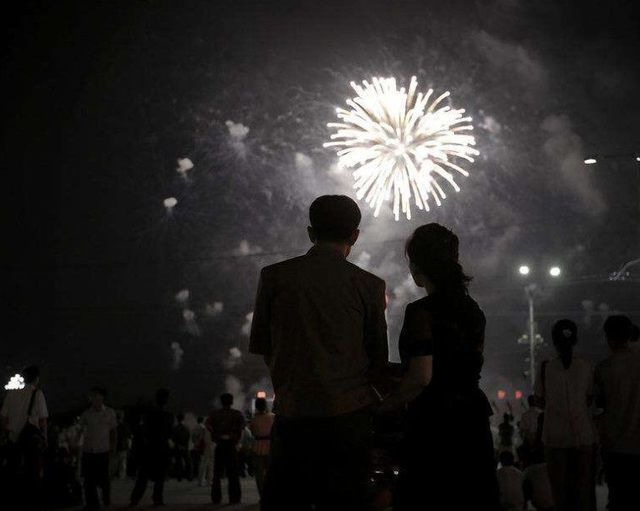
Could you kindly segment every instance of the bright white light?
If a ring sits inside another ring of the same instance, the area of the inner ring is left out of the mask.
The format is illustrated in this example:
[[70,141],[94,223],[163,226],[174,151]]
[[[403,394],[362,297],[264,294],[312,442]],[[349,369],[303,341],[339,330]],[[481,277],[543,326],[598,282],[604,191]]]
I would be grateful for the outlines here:
[[554,266],[550,268],[549,271],[550,276],[554,277],[559,277],[561,274],[561,270],[558,266]]
[[4,387],[5,390],[19,390],[25,388],[25,380],[20,374],[16,374],[10,378],[8,383]]
[[194,164],[190,158],[178,158],[177,161],[178,166],[176,169],[177,172],[182,175],[186,175],[188,171],[194,168]]
[[177,204],[178,202],[176,198],[174,197],[171,197],[164,199],[163,203],[165,207],[168,211],[172,210]]
[[464,115],[464,110],[439,105],[450,95],[447,91],[432,101],[433,89],[424,94],[417,91],[418,80],[413,76],[407,92],[404,87],[397,88],[395,78],[373,78],[372,84],[365,80],[362,84],[350,83],[358,96],[346,102],[350,110],[338,108],[337,115],[341,122],[327,124],[336,130],[324,147],[336,147],[340,166],[353,169],[357,199],[365,199],[377,217],[383,203],[393,201],[394,216],[397,221],[401,212],[410,220],[412,197],[417,209],[428,211],[431,198],[439,206],[446,195],[441,185],[444,179],[457,193],[460,189],[454,179],[455,172],[468,177],[468,172],[452,161],[459,158],[472,162],[479,153],[474,147],[476,139],[469,133],[473,128],[470,117]]
[[526,265],[521,265],[518,270],[519,274],[525,276],[530,274],[530,267]]
[[584,163],[588,165],[596,164],[597,163],[597,159],[593,157],[591,157],[584,160]]
[[635,161],[640,163],[640,156],[636,156]]

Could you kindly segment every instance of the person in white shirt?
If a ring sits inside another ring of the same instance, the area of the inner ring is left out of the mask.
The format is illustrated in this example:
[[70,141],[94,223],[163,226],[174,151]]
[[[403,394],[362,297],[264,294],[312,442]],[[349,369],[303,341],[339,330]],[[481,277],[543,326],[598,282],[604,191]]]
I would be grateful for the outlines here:
[[87,510],[99,509],[98,492],[98,486],[102,491],[102,501],[105,506],[110,506],[110,455],[115,450],[116,440],[117,417],[115,411],[105,405],[106,390],[99,387],[93,387],[90,394],[91,406],[81,415],[80,422],[84,435],[82,465],[84,480],[85,502]]
[[195,426],[191,431],[191,456],[192,472],[193,476],[199,479],[200,471],[200,466],[205,448],[205,434],[204,417],[200,416],[197,418],[197,422]]
[[530,501],[537,511],[552,511],[554,508],[554,503],[549,476],[548,467],[544,460],[544,452],[542,448],[536,448],[531,452],[530,464],[524,471],[523,475],[524,479],[523,488],[524,489],[525,501]]
[[[0,411],[0,424],[3,430],[7,431],[10,442],[7,473],[16,477],[21,465],[26,478],[26,491],[19,495],[12,492],[4,497],[10,509],[37,507],[40,502],[40,490],[43,474],[43,453],[47,443],[47,430],[48,412],[45,398],[43,393],[38,387],[40,376],[39,367],[31,366],[24,369],[22,373],[25,383],[24,388],[8,391]],[[18,480],[6,481],[8,489],[12,490],[19,487]]]
[[552,338],[558,357],[541,363],[536,381],[535,392],[537,400],[544,405],[544,420],[542,436],[555,504],[558,511],[593,511],[595,507],[594,447],[596,440],[595,429],[590,410],[593,394],[593,368],[589,362],[572,354],[577,341],[577,326],[572,320],[564,319],[555,323],[552,329]]
[[634,334],[632,321],[626,316],[615,315],[608,317],[604,324],[604,332],[611,352],[610,356],[597,365],[595,373],[596,405],[603,410],[601,424],[601,436],[602,450],[606,479],[609,490],[609,511],[625,511],[638,508],[640,500],[637,493],[637,486],[640,481],[640,351],[631,349],[630,342]]
[[514,454],[510,451],[504,451],[500,453],[500,463],[501,467],[497,470],[497,477],[500,494],[500,503],[502,511],[512,511],[524,509],[523,476],[522,472],[514,466]]

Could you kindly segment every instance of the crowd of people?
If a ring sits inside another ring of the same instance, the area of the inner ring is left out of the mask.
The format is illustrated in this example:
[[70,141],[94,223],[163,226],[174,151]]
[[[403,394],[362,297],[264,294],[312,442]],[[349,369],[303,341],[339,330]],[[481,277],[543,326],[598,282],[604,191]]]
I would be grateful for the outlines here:
[[[222,478],[227,478],[229,504],[242,501],[240,478],[247,467],[255,477],[263,511],[442,510],[518,510],[530,505],[539,510],[596,511],[595,484],[601,472],[608,486],[608,510],[627,511],[639,509],[635,483],[640,480],[640,353],[637,328],[627,316],[611,315],[604,324],[603,334],[611,355],[595,365],[573,353],[578,340],[578,326],[567,318],[555,322],[551,334],[556,355],[540,364],[528,407],[516,421],[513,410],[506,411],[494,434],[491,424],[492,405],[479,385],[484,358],[486,316],[467,290],[470,280],[459,263],[457,235],[435,222],[419,227],[405,244],[411,277],[427,296],[407,305],[399,340],[400,365],[389,365],[385,281],[346,260],[359,235],[360,209],[346,196],[321,196],[311,204],[309,234],[313,246],[307,254],[262,269],[250,336],[250,352],[264,357],[275,391],[274,415],[264,399],[257,399],[251,419],[235,408],[231,394],[222,394],[219,408],[189,426],[184,415],[168,412],[169,390],[157,390],[154,406],[128,414],[117,413],[105,404],[105,389],[91,389],[91,406],[65,430],[54,434],[35,366],[24,370],[26,388],[7,394],[0,414],[8,436],[3,464],[7,494],[17,495],[19,508],[37,507],[48,476],[69,474],[71,482],[82,478],[87,510],[110,504],[110,478],[130,476],[136,480],[129,502],[138,505],[151,481],[153,503],[163,505],[163,486],[169,476],[211,485],[211,502],[223,502]],[[395,425],[397,434],[380,443],[382,423]],[[66,470],[45,470],[52,460],[69,466]],[[381,463],[372,478],[373,453]],[[10,491],[19,487],[17,473],[28,491]],[[75,482],[64,487],[76,495]]]
[[519,443],[514,441],[516,431],[512,424],[513,416],[506,412],[498,429],[498,447],[500,465],[498,476],[502,509],[521,509],[530,500],[536,509],[596,510],[595,486],[597,481],[604,478],[608,487],[608,510],[627,510],[639,508],[640,500],[634,486],[640,478],[640,346],[638,342],[638,327],[625,315],[610,315],[604,323],[603,334],[611,354],[595,365],[573,353],[579,337],[577,325],[569,320],[560,320],[554,324],[551,335],[557,356],[540,364],[534,394],[528,397],[528,408],[521,416],[519,423]]
[[174,414],[167,409],[171,392],[161,388],[156,392],[154,405],[115,411],[104,403],[108,392],[99,386],[90,390],[90,406],[79,416],[69,421],[50,421],[45,396],[39,386],[39,368],[32,366],[24,369],[25,388],[8,392],[2,407],[3,439],[0,443],[0,478],[3,496],[11,509],[38,509],[82,505],[85,510],[95,510],[111,505],[111,484],[114,479],[130,479],[135,482],[130,497],[130,507],[137,507],[143,498],[149,482],[153,482],[152,501],[157,506],[164,504],[164,484],[167,479],[194,482],[201,486],[211,485],[211,498],[214,505],[222,502],[222,478],[228,481],[228,503],[235,504],[241,501],[240,477],[255,477],[258,493],[262,491],[269,452],[269,441],[274,414],[270,413],[266,398],[256,398],[253,412],[241,412],[233,408],[233,396],[227,393],[220,395],[220,407],[188,424],[184,413]]

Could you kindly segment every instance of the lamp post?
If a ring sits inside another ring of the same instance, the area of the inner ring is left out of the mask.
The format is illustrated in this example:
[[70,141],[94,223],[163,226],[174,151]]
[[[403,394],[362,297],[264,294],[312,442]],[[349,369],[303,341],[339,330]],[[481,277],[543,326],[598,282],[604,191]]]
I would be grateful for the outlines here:
[[[529,350],[529,375],[531,390],[533,391],[535,387],[536,371],[536,352],[537,348],[542,342],[542,337],[536,332],[535,309],[535,298],[538,287],[536,283],[530,281],[524,288],[528,303],[528,333],[524,335],[519,339],[519,343],[524,344],[528,344]],[[524,278],[528,278],[532,274],[532,269],[527,265],[521,265],[518,269],[519,275]],[[561,277],[562,271],[559,266],[553,265],[548,270],[549,276],[555,279]]]

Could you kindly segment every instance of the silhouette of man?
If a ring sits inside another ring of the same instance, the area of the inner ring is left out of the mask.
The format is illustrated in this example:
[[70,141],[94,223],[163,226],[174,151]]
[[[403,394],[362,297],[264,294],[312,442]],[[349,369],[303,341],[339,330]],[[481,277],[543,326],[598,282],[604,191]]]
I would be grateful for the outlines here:
[[222,408],[211,412],[206,424],[211,433],[212,440],[216,444],[214,456],[213,478],[211,495],[213,504],[220,504],[222,498],[221,483],[222,475],[225,474],[228,480],[229,504],[238,504],[241,499],[241,488],[239,478],[240,473],[239,468],[238,447],[245,425],[245,420],[241,411],[232,408],[234,399],[231,394],[226,393],[219,396]]
[[131,495],[131,507],[137,506],[143,496],[150,478],[154,483],[152,497],[154,505],[159,506],[164,504],[163,499],[164,484],[170,461],[170,441],[173,429],[174,415],[165,409],[169,399],[169,390],[160,388],[156,393],[156,406],[145,415],[142,426],[141,462],[138,470],[136,482]]
[[347,196],[318,197],[310,206],[308,234],[313,246],[306,254],[265,268],[261,272],[251,333],[250,352],[264,356],[271,375],[275,394],[274,410],[276,415],[262,505],[265,510],[285,509],[306,510],[314,506],[316,510],[364,509],[368,470],[371,407],[379,400],[374,385],[384,382],[388,360],[384,281],[345,260],[359,236],[360,211],[356,203]]

